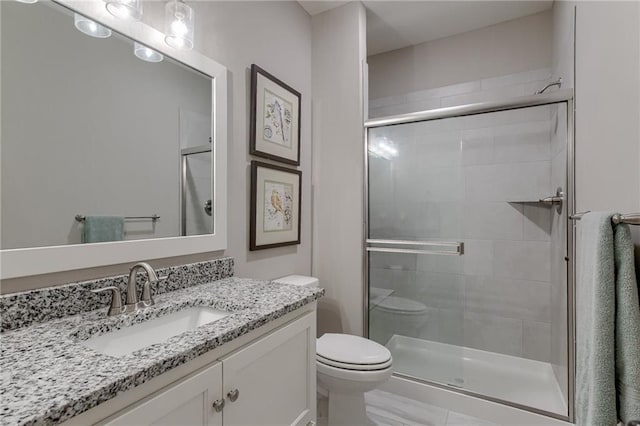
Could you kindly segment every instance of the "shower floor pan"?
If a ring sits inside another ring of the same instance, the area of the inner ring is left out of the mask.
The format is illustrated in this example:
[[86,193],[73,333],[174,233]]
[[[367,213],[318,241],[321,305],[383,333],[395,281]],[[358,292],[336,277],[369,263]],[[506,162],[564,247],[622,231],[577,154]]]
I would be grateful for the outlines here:
[[552,370],[551,364],[533,360],[448,344],[396,335],[394,335],[386,345],[392,354],[394,371],[399,374],[450,386],[501,400],[507,401],[561,415],[566,415],[567,409],[564,397]]

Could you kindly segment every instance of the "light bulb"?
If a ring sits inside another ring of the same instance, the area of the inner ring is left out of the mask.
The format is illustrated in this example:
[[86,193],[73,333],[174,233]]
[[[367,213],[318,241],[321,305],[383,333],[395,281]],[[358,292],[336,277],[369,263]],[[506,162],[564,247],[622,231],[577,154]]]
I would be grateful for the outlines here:
[[165,42],[170,46],[177,49],[183,49],[188,50],[193,49],[194,39],[194,14],[193,9],[180,0],[171,0],[166,4],[165,11]]
[[183,37],[188,31],[187,27],[184,22],[177,20],[173,22],[172,21],[171,27],[173,34],[178,37]]
[[141,19],[143,14],[142,8],[142,4],[141,0],[106,0],[106,9],[114,16],[120,19],[127,20],[135,20],[137,21]]
[[134,52],[135,56],[142,60],[155,63],[160,62],[164,59],[163,55],[156,51],[134,41]]
[[92,37],[101,38],[106,38],[110,37],[112,33],[110,29],[103,26],[75,12],[74,17],[74,24],[76,28],[81,32]]

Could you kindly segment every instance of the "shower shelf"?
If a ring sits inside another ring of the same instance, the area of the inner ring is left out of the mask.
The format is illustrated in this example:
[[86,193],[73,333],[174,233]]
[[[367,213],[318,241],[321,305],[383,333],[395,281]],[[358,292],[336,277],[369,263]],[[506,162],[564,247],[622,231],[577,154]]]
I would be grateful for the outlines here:
[[549,201],[545,201],[544,199],[540,199],[520,200],[512,200],[510,199],[505,201],[508,203],[521,204],[540,204],[545,205],[550,207],[556,203],[553,204]]
[[557,188],[555,195],[547,196],[542,198],[530,200],[514,200],[516,199],[507,200],[508,203],[538,204],[541,204],[549,207],[556,206],[561,207],[563,203],[564,199],[564,194],[561,188]]

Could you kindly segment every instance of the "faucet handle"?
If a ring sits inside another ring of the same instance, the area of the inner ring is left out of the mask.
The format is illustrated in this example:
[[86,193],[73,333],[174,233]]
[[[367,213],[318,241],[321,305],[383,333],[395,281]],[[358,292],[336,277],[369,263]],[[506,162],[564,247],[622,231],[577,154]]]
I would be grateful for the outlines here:
[[90,290],[93,293],[98,293],[107,291],[111,291],[111,300],[110,305],[107,316],[113,316],[118,315],[122,313],[122,307],[121,292],[119,287],[113,286],[109,286],[101,288]]

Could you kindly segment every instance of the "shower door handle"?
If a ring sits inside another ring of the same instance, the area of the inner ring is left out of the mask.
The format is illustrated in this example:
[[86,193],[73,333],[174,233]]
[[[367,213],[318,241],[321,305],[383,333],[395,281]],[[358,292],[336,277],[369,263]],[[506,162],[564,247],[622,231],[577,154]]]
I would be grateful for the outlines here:
[[[427,254],[450,255],[457,255],[459,256],[464,254],[464,242],[428,241],[389,240],[378,239],[366,239],[366,251],[371,252],[399,253],[412,254]],[[396,247],[398,246],[405,246],[403,247]]]
[[205,212],[208,216],[212,216],[212,200],[210,199],[205,202],[203,207]]

